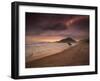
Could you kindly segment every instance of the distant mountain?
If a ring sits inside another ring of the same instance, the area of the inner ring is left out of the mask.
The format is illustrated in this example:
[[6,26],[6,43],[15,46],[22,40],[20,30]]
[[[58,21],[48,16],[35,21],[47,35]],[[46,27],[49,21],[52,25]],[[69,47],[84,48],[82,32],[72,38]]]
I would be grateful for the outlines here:
[[67,44],[71,45],[72,43],[76,43],[76,41],[70,37],[63,39],[57,42],[69,43]]
[[63,39],[57,42],[70,42],[75,43],[76,41],[70,37]]

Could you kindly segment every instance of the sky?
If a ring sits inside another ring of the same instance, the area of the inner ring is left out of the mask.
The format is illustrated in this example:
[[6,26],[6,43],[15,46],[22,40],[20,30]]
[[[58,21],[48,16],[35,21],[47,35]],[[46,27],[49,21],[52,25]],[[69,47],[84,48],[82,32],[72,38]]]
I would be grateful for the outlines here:
[[87,15],[80,15],[76,14],[78,15],[68,14],[56,14],[40,13],[32,13],[26,12],[25,16],[26,18],[26,44],[29,44],[33,42],[53,42],[61,40],[65,38],[70,37],[76,40],[79,40],[84,39],[89,37],[89,16]]

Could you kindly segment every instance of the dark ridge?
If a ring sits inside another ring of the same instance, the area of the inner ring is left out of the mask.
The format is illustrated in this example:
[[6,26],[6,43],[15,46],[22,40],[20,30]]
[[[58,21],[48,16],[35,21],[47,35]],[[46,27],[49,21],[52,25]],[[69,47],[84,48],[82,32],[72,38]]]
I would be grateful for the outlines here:
[[80,42],[89,43],[89,38],[81,40],[80,41]]
[[72,39],[74,38],[68,37],[59,41],[56,41],[60,43],[60,42],[67,43],[70,45],[72,45],[72,43],[76,43],[76,40]]

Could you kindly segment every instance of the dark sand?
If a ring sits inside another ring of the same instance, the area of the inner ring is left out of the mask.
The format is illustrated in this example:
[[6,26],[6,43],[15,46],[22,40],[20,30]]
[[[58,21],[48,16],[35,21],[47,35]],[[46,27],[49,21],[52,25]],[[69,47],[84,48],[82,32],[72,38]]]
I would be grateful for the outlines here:
[[62,52],[49,56],[39,59],[38,59],[34,61],[32,61],[28,63],[26,63],[26,68],[42,67],[49,67],[64,66],[70,66],[85,65],[89,65],[89,43],[83,42],[80,43],[75,46],[63,51],[64,52]]

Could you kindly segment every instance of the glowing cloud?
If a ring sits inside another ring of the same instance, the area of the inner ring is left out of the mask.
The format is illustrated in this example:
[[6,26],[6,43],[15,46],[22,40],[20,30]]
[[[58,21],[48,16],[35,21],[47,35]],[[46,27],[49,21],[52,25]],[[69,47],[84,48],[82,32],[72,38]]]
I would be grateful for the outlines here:
[[84,19],[87,19],[89,17],[87,16],[81,16],[73,18],[68,21],[67,21],[66,25],[69,26],[75,23]]

